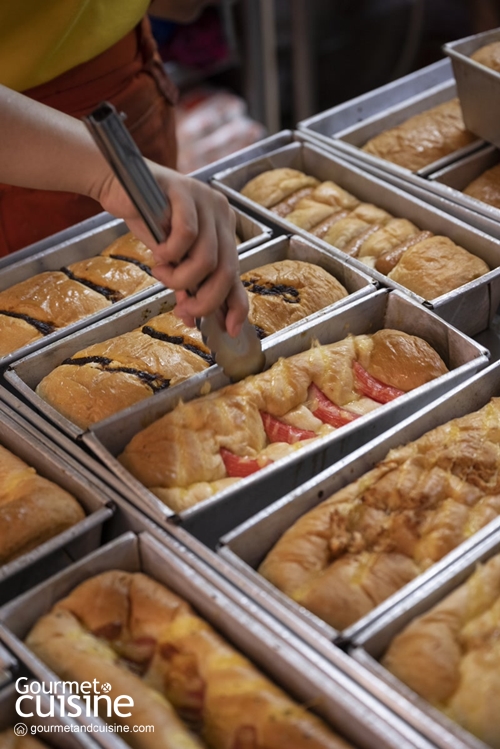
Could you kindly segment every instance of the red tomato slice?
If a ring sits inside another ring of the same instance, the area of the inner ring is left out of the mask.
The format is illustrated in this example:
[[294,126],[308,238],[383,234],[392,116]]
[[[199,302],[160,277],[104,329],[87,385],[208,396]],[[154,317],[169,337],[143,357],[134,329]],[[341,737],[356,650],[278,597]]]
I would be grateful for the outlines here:
[[267,458],[258,460],[253,458],[239,456],[222,447],[220,449],[220,454],[225,466],[228,477],[238,477],[243,478],[254,473],[273,462]]
[[318,405],[312,412],[315,416],[325,423],[337,428],[347,424],[361,416],[339,407],[334,403],[313,383],[310,388],[310,396],[316,400]]
[[394,387],[387,385],[370,375],[358,362],[354,362],[353,367],[356,389],[362,394],[380,403],[387,403],[403,395],[405,392]]
[[285,423],[274,417],[270,414],[266,412],[260,412],[266,434],[270,442],[285,442],[289,444],[293,444],[299,441],[318,437],[314,431],[310,430],[301,429]]

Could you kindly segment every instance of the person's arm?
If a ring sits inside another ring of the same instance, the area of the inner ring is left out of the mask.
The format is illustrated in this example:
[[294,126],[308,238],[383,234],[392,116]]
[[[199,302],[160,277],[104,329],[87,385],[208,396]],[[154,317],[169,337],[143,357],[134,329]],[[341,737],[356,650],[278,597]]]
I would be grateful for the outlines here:
[[[167,242],[156,244],[82,122],[10,90],[0,85],[0,182],[36,189],[69,191],[89,196],[99,201],[104,209],[125,220],[131,231],[152,249],[157,264],[153,270],[155,276],[163,283],[177,292],[177,314],[193,325],[195,319],[215,310],[226,301],[228,309],[226,320],[227,332],[236,335],[248,311],[247,297],[238,275],[238,260],[234,235],[235,221],[234,214],[225,197],[197,181],[149,161],[150,168],[171,203],[172,211],[172,230]],[[187,295],[186,290],[194,291],[194,295]]]

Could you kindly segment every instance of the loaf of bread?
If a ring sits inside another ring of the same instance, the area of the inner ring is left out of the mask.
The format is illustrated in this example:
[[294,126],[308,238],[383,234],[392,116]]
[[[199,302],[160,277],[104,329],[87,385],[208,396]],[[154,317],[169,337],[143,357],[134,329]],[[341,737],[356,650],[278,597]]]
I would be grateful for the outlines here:
[[119,458],[119,462],[174,511],[182,511],[274,461],[325,435],[386,402],[445,373],[447,368],[435,351],[422,339],[392,329],[383,329],[372,335],[351,336],[336,343],[312,348],[289,358],[279,360],[268,370],[203,397],[181,404],[134,436]]
[[463,192],[467,195],[497,208],[500,208],[500,164],[499,164],[482,173],[482,174],[467,185]]
[[4,356],[40,338],[110,306],[114,302],[157,283],[149,271],[154,262],[151,251],[130,233],[116,240],[98,256],[76,262],[58,271],[47,271],[36,275],[0,292],[0,356]]
[[259,572],[284,593],[334,627],[341,629],[351,625],[500,514],[500,399],[494,399],[479,411],[440,426],[405,446],[394,449],[373,469],[301,517],[280,539],[260,565]]
[[136,749],[193,749],[205,747],[212,749],[238,749],[262,747],[269,749],[345,749],[349,746],[332,732],[317,718],[295,703],[213,630],[211,626],[197,615],[185,600],[144,574],[113,570],[91,578],[80,585],[36,623],[25,643],[53,670],[64,680],[109,682],[113,694],[126,694],[134,699],[134,707],[129,718],[113,715],[113,722],[128,725],[155,725],[154,733],[125,733],[121,735]]
[[383,665],[397,677],[435,707],[494,749],[500,749],[500,715],[496,698],[500,691],[500,653],[498,634],[500,627],[500,556],[496,555],[478,568],[467,581],[430,610],[410,623],[391,643],[382,661]]
[[[80,351],[51,372],[37,385],[36,393],[79,427],[85,428],[135,403],[184,380],[214,363],[209,350],[204,344],[199,331],[187,327],[170,311],[151,319],[139,328]],[[283,260],[248,271],[241,276],[249,298],[249,319],[256,326],[261,337],[271,334],[346,296],[347,292],[335,277],[319,266],[296,260]]]
[[36,738],[28,733],[26,736],[16,736],[12,727],[0,732],[0,749],[47,749],[47,745],[41,742]]
[[5,448],[0,445],[0,564],[4,564],[31,550],[80,521],[85,516],[82,508],[73,496],[52,482],[37,474],[35,470]]
[[456,98],[414,116],[397,126],[383,132],[371,139],[361,149],[366,152],[415,172],[473,142],[477,137],[467,130],[464,123],[459,100]]
[[[279,214],[289,222],[309,232],[397,282],[428,300],[432,300],[461,286],[489,272],[489,267],[483,260],[457,245],[447,238],[420,229],[407,219],[394,217],[386,211],[372,204],[362,203],[333,182],[329,181],[309,188],[308,196],[295,200],[295,194],[288,195],[288,200],[271,207],[272,212],[279,207]],[[291,169],[277,169],[259,175],[245,186],[242,193],[268,207],[276,197],[276,184],[280,184],[280,175],[284,171],[281,182],[288,184],[301,184],[298,175],[291,180],[288,172],[301,173]],[[285,204],[293,203],[293,209],[288,210]],[[303,192],[301,187],[296,194]]]
[[496,41],[482,47],[472,54],[471,58],[480,64],[499,72],[500,72],[500,41]]

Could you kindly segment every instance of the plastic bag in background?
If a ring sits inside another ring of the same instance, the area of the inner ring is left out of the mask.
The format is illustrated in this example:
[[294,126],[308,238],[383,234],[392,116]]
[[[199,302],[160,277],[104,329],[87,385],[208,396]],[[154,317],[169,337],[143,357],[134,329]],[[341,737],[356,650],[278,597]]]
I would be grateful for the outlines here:
[[264,126],[248,117],[245,101],[239,97],[227,91],[205,87],[193,90],[181,97],[177,109],[178,171],[188,173],[226,156],[263,138],[266,133]]

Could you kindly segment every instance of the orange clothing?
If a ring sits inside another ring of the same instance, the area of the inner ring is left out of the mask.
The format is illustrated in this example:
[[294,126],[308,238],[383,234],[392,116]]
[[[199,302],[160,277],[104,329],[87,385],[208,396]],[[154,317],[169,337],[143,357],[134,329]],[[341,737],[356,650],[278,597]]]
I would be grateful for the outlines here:
[[[175,169],[176,153],[174,106],[177,96],[177,90],[165,73],[146,17],[137,27],[109,49],[87,62],[81,64],[46,83],[22,92],[32,98],[78,118],[89,113],[104,100],[113,103],[118,110],[127,113],[126,124],[141,151],[146,157]],[[89,198],[69,193],[33,190],[0,184],[0,257],[41,239],[87,218],[102,210],[97,202]]]

